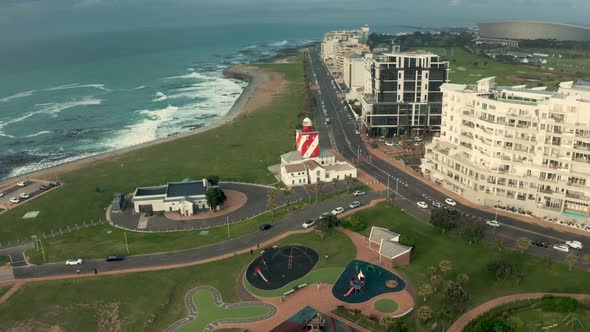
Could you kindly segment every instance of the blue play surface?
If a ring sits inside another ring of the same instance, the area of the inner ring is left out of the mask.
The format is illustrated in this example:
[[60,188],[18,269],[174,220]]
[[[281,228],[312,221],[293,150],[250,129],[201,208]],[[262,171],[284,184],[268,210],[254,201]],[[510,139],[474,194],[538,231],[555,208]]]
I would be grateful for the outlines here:
[[309,306],[307,306],[271,330],[271,332],[298,332],[305,331],[305,325],[315,316],[319,313],[321,317],[325,319],[325,325],[323,331],[340,332],[361,332],[345,323],[330,316],[328,316],[319,312],[315,309]]
[[[380,267],[364,261],[358,260],[353,260],[346,268],[334,285],[332,289],[333,295],[338,299],[344,302],[351,303],[360,303],[365,302],[379,295],[386,293],[402,291],[406,286],[405,282],[399,277],[391,272]],[[357,275],[360,270],[365,278],[364,287],[358,290],[354,290],[347,296],[345,296],[351,288],[351,284],[357,284],[356,279],[353,283],[353,278]],[[396,287],[390,288],[385,285],[387,280],[394,280],[398,283]]]

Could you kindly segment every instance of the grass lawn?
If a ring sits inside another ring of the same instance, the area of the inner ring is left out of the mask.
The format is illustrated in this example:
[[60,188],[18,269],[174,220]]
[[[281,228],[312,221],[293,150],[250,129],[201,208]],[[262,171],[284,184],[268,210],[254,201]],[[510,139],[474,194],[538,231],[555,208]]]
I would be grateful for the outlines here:
[[[99,161],[82,169],[57,176],[65,184],[58,189],[0,215],[0,243],[21,240],[35,234],[46,233],[64,227],[94,220],[104,219],[105,210],[112,199],[114,192],[130,193],[138,186],[156,185],[189,177],[200,178],[212,174],[218,175],[224,180],[235,180],[262,183],[273,183],[277,181],[267,169],[269,165],[278,163],[280,154],[292,149],[293,130],[298,122],[297,116],[303,109],[303,63],[287,64],[267,64],[262,66],[283,74],[288,82],[287,88],[273,98],[272,104],[248,115],[242,115],[234,122],[206,132],[130,152],[111,160]],[[22,219],[23,214],[31,210],[41,211],[36,219]]]
[[[199,285],[209,285],[218,289],[222,295],[224,302],[230,303],[239,302],[235,289],[236,281],[241,271],[251,262],[252,258],[248,253],[224,260],[191,267],[168,270],[86,278],[29,283],[20,289],[0,307],[0,330],[6,330],[10,327],[26,331],[47,330],[53,327],[69,331],[114,331],[118,328],[127,331],[150,331],[163,330],[170,324],[186,316],[187,312],[183,302],[184,296],[189,290]],[[342,266],[354,256],[354,252],[343,253],[341,248],[346,248],[351,240],[337,235],[333,240],[329,235],[323,241],[317,234],[307,233],[289,237],[282,240],[280,244],[299,244],[308,246],[323,254],[329,254],[331,259],[318,262],[318,267],[327,267]]]
[[221,308],[216,305],[210,292],[205,290],[197,291],[193,296],[193,302],[196,306],[198,311],[197,318],[188,324],[182,326],[178,331],[202,331],[209,323],[219,319],[230,318],[253,318],[262,316],[268,313],[268,309],[260,306],[247,306],[229,309]]
[[488,58],[470,53],[460,48],[432,48],[428,50],[449,59],[451,68],[450,79],[451,83],[474,83],[478,80],[486,77],[495,76],[497,84],[502,85],[513,85],[526,84],[530,87],[535,87],[539,83],[547,86],[551,90],[556,90],[559,82],[576,79],[575,73],[570,70],[568,72],[554,71],[543,71],[539,68],[531,66],[495,62]]
[[261,290],[251,285],[244,275],[243,281],[247,289],[254,294],[261,297],[277,297],[283,295],[287,291],[293,289],[294,286],[307,283],[309,287],[315,287],[317,283],[334,284],[345,268],[335,267],[330,268],[324,268],[312,271],[305,276],[297,280],[293,281],[278,289],[272,290]]
[[374,307],[375,309],[383,313],[391,313],[395,312],[398,308],[398,304],[394,301],[390,299],[380,299],[376,301],[375,300]]
[[6,265],[6,264],[10,262],[10,258],[7,256],[2,255],[1,257],[0,255],[0,266]]
[[[508,250],[499,252],[493,248],[492,244],[485,242],[470,245],[464,240],[454,235],[442,235],[430,225],[417,220],[407,214],[384,203],[380,203],[375,207],[357,213],[364,216],[369,223],[369,228],[361,232],[367,236],[371,225],[388,228],[395,232],[414,238],[416,243],[411,264],[403,267],[398,267],[409,279],[412,285],[416,288],[430,280],[427,271],[428,267],[438,267],[440,260],[451,260],[453,269],[445,275],[447,280],[455,280],[458,273],[466,273],[470,277],[465,289],[469,296],[469,307],[474,306],[490,299],[515,293],[544,291],[545,292],[586,293],[590,287],[590,279],[585,271],[575,268],[570,272],[565,264],[554,262],[550,265],[545,264],[541,258]],[[519,266],[525,274],[524,280],[518,285],[513,279],[500,281],[496,281],[495,274],[487,271],[486,264],[492,259],[499,259]],[[438,291],[426,301],[426,305],[432,307],[436,318],[437,314],[444,305],[443,292]],[[423,299],[418,296],[417,301],[417,306],[424,305]],[[452,317],[448,317],[447,324],[457,318],[457,312]],[[416,330],[426,329],[417,325]]]

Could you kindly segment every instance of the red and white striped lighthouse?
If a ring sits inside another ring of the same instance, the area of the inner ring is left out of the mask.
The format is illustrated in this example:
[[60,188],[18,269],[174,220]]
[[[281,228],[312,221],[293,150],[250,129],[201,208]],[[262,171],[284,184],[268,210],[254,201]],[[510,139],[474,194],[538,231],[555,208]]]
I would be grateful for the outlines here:
[[312,122],[309,118],[305,118],[302,123],[303,130],[296,130],[296,145],[297,149],[303,158],[309,158],[318,157],[320,152],[319,139],[319,132],[313,130]]

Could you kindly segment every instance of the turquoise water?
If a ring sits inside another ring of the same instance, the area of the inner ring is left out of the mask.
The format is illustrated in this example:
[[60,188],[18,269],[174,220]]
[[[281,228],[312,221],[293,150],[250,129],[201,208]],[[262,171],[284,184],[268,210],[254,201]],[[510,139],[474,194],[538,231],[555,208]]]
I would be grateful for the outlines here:
[[285,47],[299,46],[319,38],[319,31],[292,31],[253,26],[246,30],[242,27],[228,27],[204,30],[198,29],[155,30],[98,34],[45,41],[39,43],[14,46],[0,53],[0,178],[10,177],[87,156],[137,144],[209,124],[221,118],[231,107],[245,86],[244,82],[223,78],[222,71],[230,65],[264,60],[275,55]]
[[584,219],[588,218],[588,216],[582,213],[580,213],[569,211],[563,211],[562,214],[566,216],[577,218],[581,218]]

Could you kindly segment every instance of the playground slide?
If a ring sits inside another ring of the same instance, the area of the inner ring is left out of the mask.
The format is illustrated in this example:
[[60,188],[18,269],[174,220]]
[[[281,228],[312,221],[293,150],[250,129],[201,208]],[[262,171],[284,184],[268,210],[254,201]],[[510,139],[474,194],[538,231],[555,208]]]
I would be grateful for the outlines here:
[[354,291],[355,287],[356,286],[351,286],[351,287],[348,292],[344,294],[344,298],[345,297],[349,295]]
[[265,282],[268,283],[268,281],[262,273],[260,268],[257,268],[256,271]]

